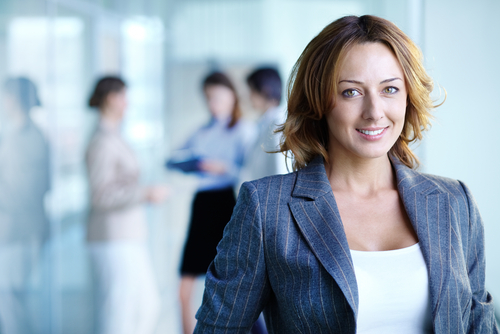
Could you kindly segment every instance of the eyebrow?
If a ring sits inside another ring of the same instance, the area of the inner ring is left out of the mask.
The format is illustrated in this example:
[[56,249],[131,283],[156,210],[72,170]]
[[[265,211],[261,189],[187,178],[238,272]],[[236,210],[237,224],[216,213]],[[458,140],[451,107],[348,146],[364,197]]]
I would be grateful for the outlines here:
[[[381,81],[380,84],[391,82],[397,80],[401,80],[402,82],[402,79],[398,77],[393,77],[395,78],[391,78]],[[340,83],[339,84],[343,82],[358,84],[362,84],[364,83],[356,80],[342,80],[338,82]]]

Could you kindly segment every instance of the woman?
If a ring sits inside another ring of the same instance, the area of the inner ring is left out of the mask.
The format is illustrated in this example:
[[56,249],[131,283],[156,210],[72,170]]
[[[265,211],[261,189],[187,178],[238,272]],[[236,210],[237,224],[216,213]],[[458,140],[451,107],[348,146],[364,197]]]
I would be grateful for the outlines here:
[[90,255],[96,281],[96,308],[97,324],[96,333],[128,333],[132,334],[143,333],[151,333],[155,331],[160,308],[159,294],[147,248],[147,223],[143,207],[144,203],[161,203],[166,195],[166,188],[162,186],[143,187],[139,182],[139,165],[134,153],[120,135],[120,127],[127,105],[127,93],[125,84],[119,77],[105,77],[99,80],[89,101],[89,106],[98,108],[100,117],[99,125],[88,146],[86,159],[91,195],[91,207],[88,225],[88,237]]
[[195,333],[245,333],[263,308],[270,333],[497,333],[491,297],[484,288],[484,259],[483,224],[468,188],[459,181],[420,173],[414,170],[418,160],[407,144],[420,138],[429,125],[432,84],[422,65],[421,53],[412,41],[391,22],[372,16],[348,16],[331,23],[309,43],[296,64],[290,83],[287,120],[280,130],[283,135],[281,151],[293,153],[295,172],[287,175],[270,177],[244,184],[231,220],[219,247],[219,253],[208,270],[203,304],[197,314],[198,324]]
[[192,205],[190,226],[181,264],[181,271],[180,296],[184,333],[192,333],[195,325],[195,318],[191,311],[191,298],[195,278],[206,273],[208,267],[216,254],[216,247],[220,240],[225,226],[230,219],[233,208],[235,204],[234,190],[243,162],[243,158],[248,145],[247,126],[240,120],[241,114],[237,94],[233,84],[226,75],[220,72],[214,72],[207,76],[203,82],[203,88],[208,108],[212,117],[208,123],[193,134],[184,146],[182,151],[189,151],[190,160],[181,162],[178,155],[173,157],[169,162],[169,166],[186,171],[194,171],[198,176],[200,180],[197,191]]

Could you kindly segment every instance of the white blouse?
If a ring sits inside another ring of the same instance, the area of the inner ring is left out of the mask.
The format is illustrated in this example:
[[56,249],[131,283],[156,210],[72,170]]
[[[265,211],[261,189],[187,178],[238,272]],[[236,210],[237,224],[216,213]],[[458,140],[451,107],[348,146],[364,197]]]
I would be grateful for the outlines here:
[[410,247],[387,251],[361,251],[351,250],[359,294],[359,305],[357,323],[357,334],[398,334],[402,333],[409,334],[433,333],[432,327],[428,277],[428,271],[419,245],[418,243]]

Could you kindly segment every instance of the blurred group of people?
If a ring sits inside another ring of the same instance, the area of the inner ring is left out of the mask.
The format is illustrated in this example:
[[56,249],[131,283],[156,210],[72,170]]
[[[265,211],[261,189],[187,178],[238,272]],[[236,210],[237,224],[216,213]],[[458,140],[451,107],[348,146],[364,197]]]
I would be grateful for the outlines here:
[[[139,334],[153,333],[159,316],[160,300],[146,243],[147,225],[141,205],[145,203],[161,203],[168,195],[168,189],[161,185],[146,187],[140,185],[138,163],[132,151],[121,137],[119,130],[127,105],[126,86],[122,79],[115,77],[105,77],[98,82],[90,100],[90,107],[98,107],[100,115],[99,125],[89,144],[86,158],[91,194],[91,209],[88,227],[88,237],[91,260],[95,276],[97,333],[122,333]],[[173,153],[166,166],[170,168],[197,175],[200,180],[192,204],[189,228],[180,266],[180,301],[184,333],[193,333],[195,325],[195,317],[191,310],[191,298],[196,278],[205,274],[217,251],[216,247],[230,218],[236,201],[235,191],[239,184],[244,181],[278,173],[280,169],[280,159],[270,153],[277,150],[279,140],[274,131],[283,118],[280,108],[282,84],[278,71],[273,68],[259,68],[249,75],[247,81],[251,94],[250,98],[252,105],[261,114],[256,125],[243,119],[238,94],[229,76],[219,71],[211,73],[203,80],[202,87],[210,117],[208,122],[192,134],[182,147]],[[254,333],[265,333],[263,322],[259,320],[254,327]]]
[[[89,106],[98,109],[99,122],[88,144],[85,157],[90,193],[90,205],[87,228],[87,243],[94,281],[94,304],[95,334],[141,334],[154,333],[157,325],[161,304],[159,291],[147,245],[147,222],[143,204],[160,204],[166,200],[171,190],[165,185],[143,186],[140,181],[140,169],[136,155],[120,133],[122,123],[128,104],[126,83],[118,76],[106,76],[97,81],[89,100]],[[189,227],[180,265],[180,305],[184,333],[193,333],[196,320],[191,309],[191,301],[196,278],[205,274],[217,251],[216,247],[230,218],[236,201],[235,194],[242,182],[278,173],[284,169],[284,157],[280,154],[271,154],[278,149],[279,137],[273,132],[284,119],[281,108],[282,82],[277,69],[263,66],[247,76],[251,105],[259,114],[257,121],[250,121],[243,116],[239,95],[227,73],[216,71],[206,76],[202,82],[202,89],[210,116],[209,121],[191,135],[182,147],[172,153],[166,167],[195,175],[200,179],[192,204]],[[0,334],[31,333],[28,307],[27,282],[39,255],[42,244],[49,234],[49,227],[44,208],[44,197],[50,186],[49,147],[42,133],[30,117],[30,113],[40,102],[35,84],[26,77],[8,79],[4,86],[0,150],[0,273]],[[253,333],[266,333],[262,319],[254,327]]]

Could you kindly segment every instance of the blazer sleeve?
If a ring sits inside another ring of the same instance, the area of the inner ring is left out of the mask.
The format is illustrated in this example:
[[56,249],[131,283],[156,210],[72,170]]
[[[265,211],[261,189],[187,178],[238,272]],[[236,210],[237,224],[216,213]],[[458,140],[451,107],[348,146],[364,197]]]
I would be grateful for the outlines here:
[[255,186],[251,183],[243,183],[231,220],[225,228],[223,237],[217,248],[218,252],[207,272],[203,302],[196,315],[198,322],[194,333],[248,333],[269,299],[270,287],[265,266],[262,222],[258,194]]
[[489,333],[499,334],[499,329],[495,317],[493,302],[492,297],[485,288],[485,265],[484,242],[484,225],[476,204],[469,189],[464,183],[460,182],[464,190],[467,197],[469,209],[469,234],[467,258],[467,265],[470,285],[472,290],[471,313],[469,319],[468,329],[467,333]]

